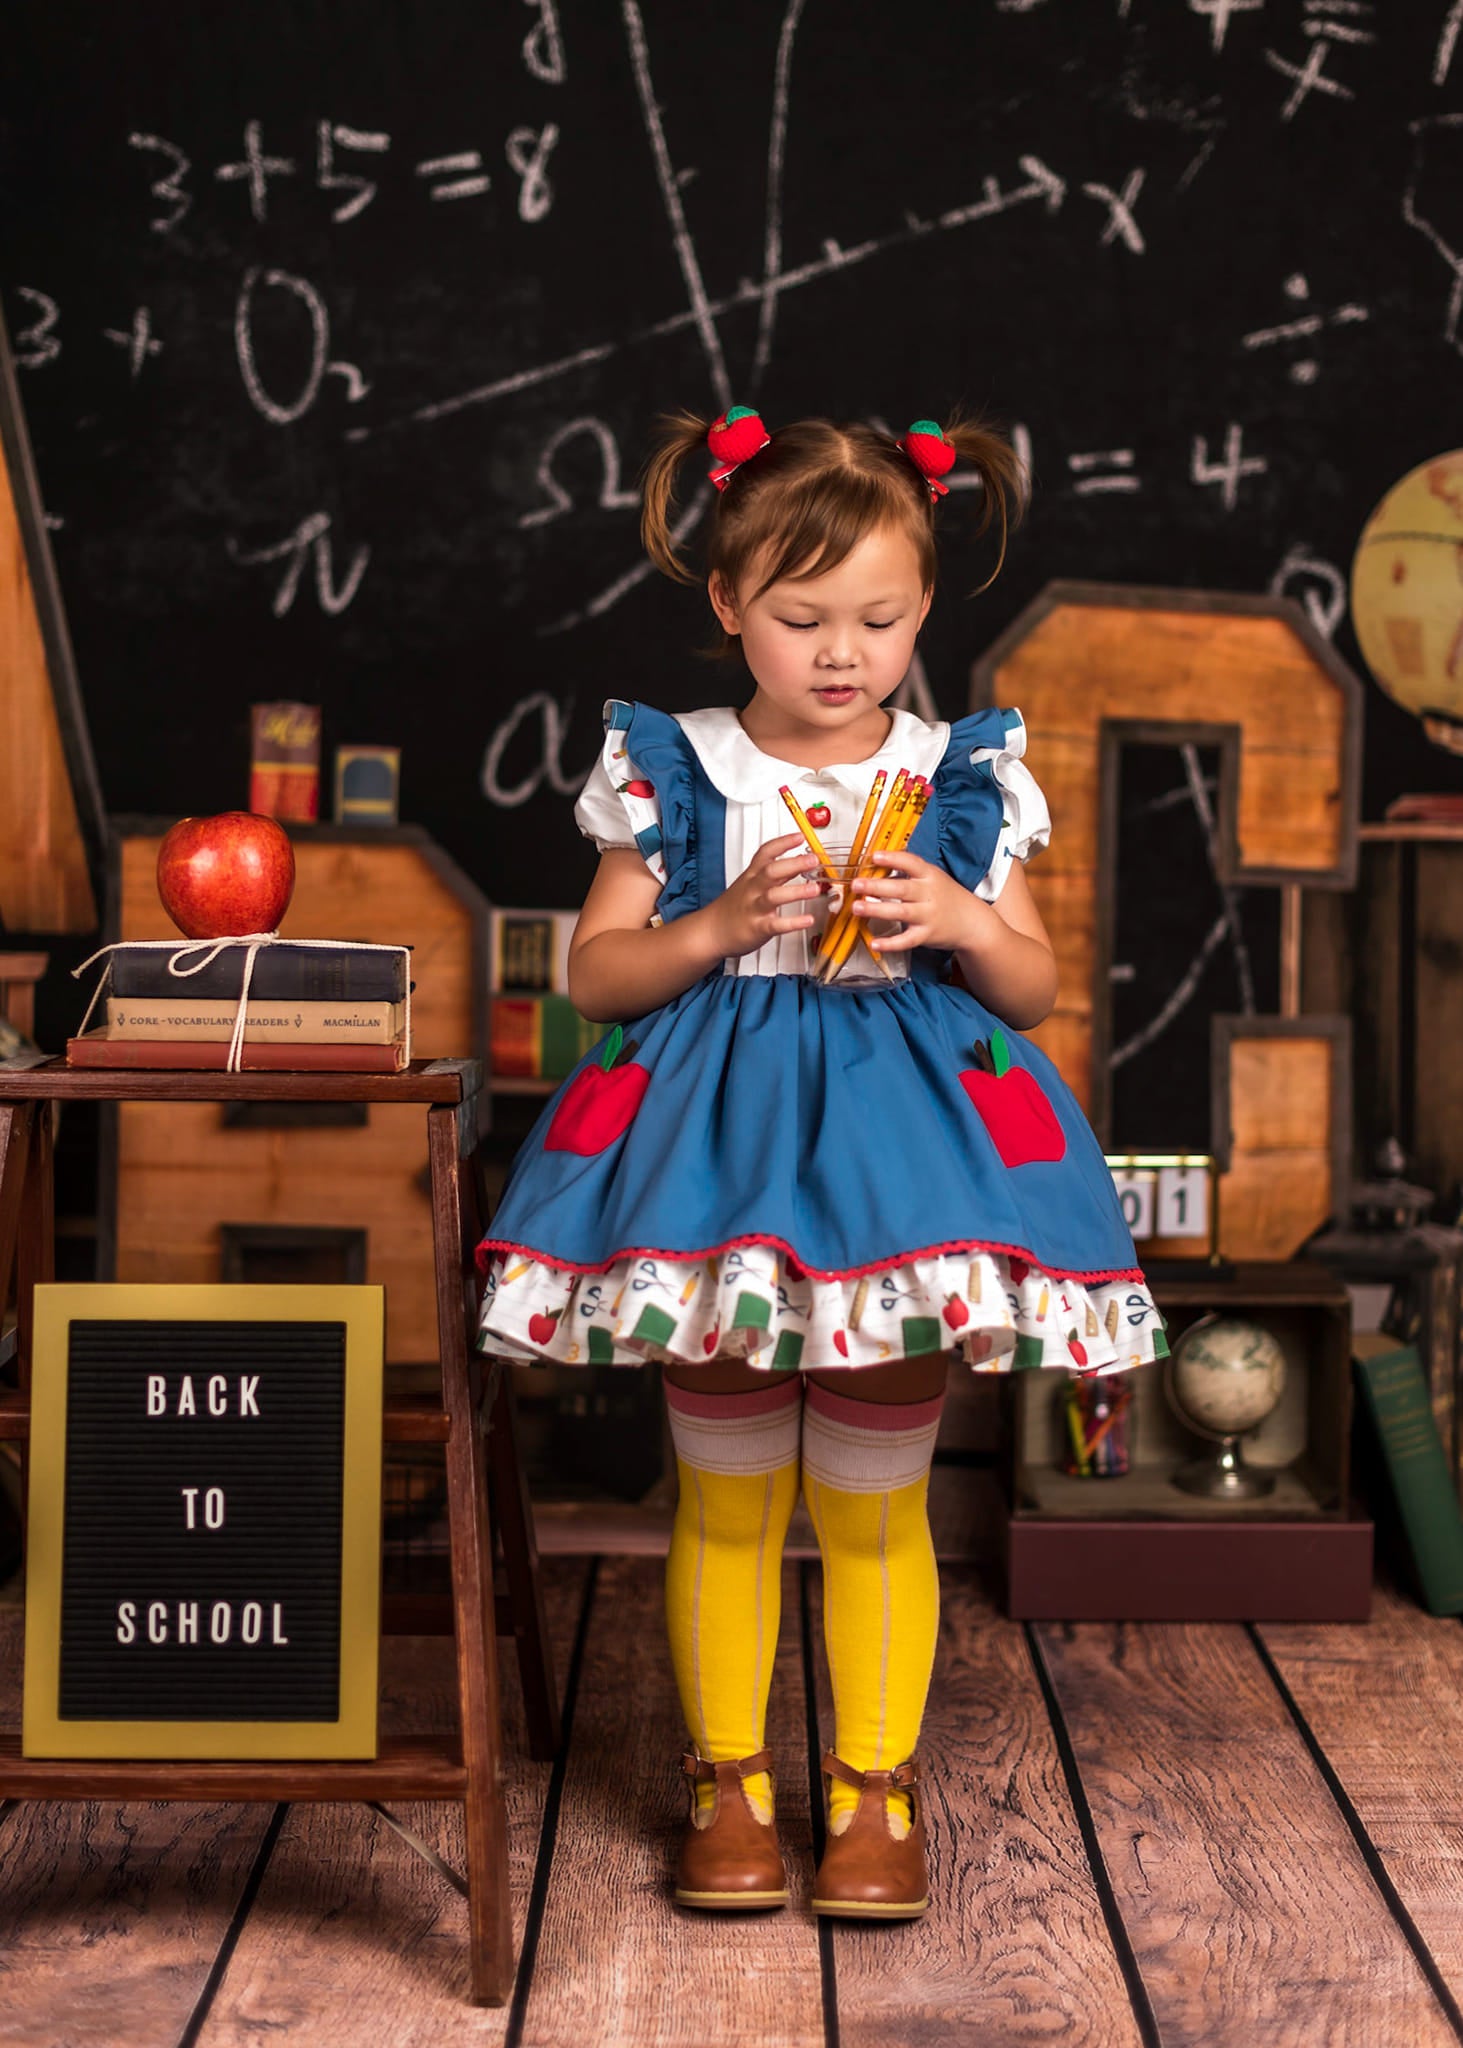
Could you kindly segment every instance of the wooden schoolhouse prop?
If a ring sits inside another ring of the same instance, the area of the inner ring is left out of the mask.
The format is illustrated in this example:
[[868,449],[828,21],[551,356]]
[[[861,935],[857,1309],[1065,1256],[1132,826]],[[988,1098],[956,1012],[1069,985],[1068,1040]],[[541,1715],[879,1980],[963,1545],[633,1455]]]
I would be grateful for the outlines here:
[[1365,1619],[1371,1597],[1372,1525],[1350,1502],[1350,1301],[1339,1278],[1295,1254],[1345,1201],[1350,1177],[1350,1018],[1301,1011],[1300,949],[1304,895],[1349,890],[1356,879],[1361,685],[1297,607],[1285,599],[1060,582],[1051,584],[974,667],[971,704],[1019,703],[1033,736],[1031,764],[1064,828],[1048,854],[1032,865],[1029,882],[1055,946],[1062,986],[1055,1011],[1031,1035],[1057,1062],[1114,1156],[1109,1065],[1117,885],[1117,769],[1124,744],[1202,744],[1218,752],[1216,881],[1282,891],[1280,1015],[1211,1014],[1207,1085],[1214,1220],[1209,1271],[1193,1234],[1163,1234],[1161,1208],[1136,1246],[1174,1346],[1197,1317],[1217,1311],[1257,1321],[1282,1344],[1290,1372],[1258,1459],[1276,1470],[1275,1490],[1257,1502],[1207,1501],[1177,1490],[1170,1475],[1196,1445],[1167,1407],[1159,1371],[1134,1376],[1133,1459],[1122,1477],[1096,1482],[1061,1471],[1060,1392],[1021,1376],[1003,1387],[1007,1589],[1012,1614],[1030,1618]]
[[443,1613],[431,1602],[385,1602],[384,1626],[416,1635],[444,1628],[455,1636],[459,1711],[457,1728],[382,1743],[374,1758],[252,1758],[208,1762],[185,1755],[135,1759],[25,1756],[17,1729],[0,1730],[0,1798],[386,1801],[392,1799],[460,1800],[465,1811],[471,1981],[476,2001],[504,2003],[514,1974],[496,1636],[510,1632],[517,1641],[532,1755],[551,1758],[559,1744],[558,1711],[539,1584],[535,1541],[518,1455],[511,1397],[501,1366],[475,1353],[476,1301],[471,1254],[484,1225],[476,1146],[480,1068],[474,1060],[417,1060],[404,1074],[75,1070],[55,1059],[27,1072],[0,1073],[0,1293],[17,1271],[19,1319],[15,1385],[0,1389],[0,1435],[30,1447],[37,1288],[52,1281],[52,1103],[85,1102],[155,1104],[179,1113],[213,1105],[366,1104],[406,1115],[426,1111],[439,1390],[385,1404],[382,1433],[387,1442],[444,1445],[451,1549],[451,1596]]

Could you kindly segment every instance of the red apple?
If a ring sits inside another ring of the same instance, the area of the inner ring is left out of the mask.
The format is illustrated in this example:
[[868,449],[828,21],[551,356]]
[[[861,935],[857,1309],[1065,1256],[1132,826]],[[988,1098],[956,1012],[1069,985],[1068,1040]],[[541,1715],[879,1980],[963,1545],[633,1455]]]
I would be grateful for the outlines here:
[[553,1313],[536,1313],[529,1319],[529,1338],[534,1344],[545,1345],[552,1340],[557,1328],[558,1315]]
[[961,1084],[985,1125],[1004,1165],[1011,1169],[1029,1163],[1062,1160],[1066,1149],[1066,1139],[1059,1118],[1032,1072],[1012,1064],[1004,1035],[998,1028],[992,1031],[989,1049],[978,1043],[975,1049],[981,1065],[960,1073]]
[[959,1330],[969,1321],[969,1311],[957,1293],[951,1293],[942,1312],[944,1319],[952,1330]]
[[833,1333],[833,1342],[840,1355],[847,1357],[848,1353],[847,1337],[844,1331],[840,1329]]
[[183,818],[168,831],[160,844],[157,861],[157,888],[165,910],[188,938],[208,939],[276,931],[291,900],[295,877],[294,853],[287,833],[271,816],[234,810],[213,816]]
[[1084,1345],[1078,1337],[1075,1327],[1067,1335],[1067,1340],[1069,1350],[1076,1365],[1085,1366],[1088,1362],[1088,1357]]
[[719,1322],[703,1340],[703,1349],[709,1357],[714,1354],[719,1340],[720,1328]]
[[812,807],[806,813],[809,824],[816,830],[822,830],[828,826],[831,821],[831,812],[828,806],[820,804]]
[[622,1027],[616,1025],[607,1040],[601,1062],[584,1066],[564,1090],[543,1141],[543,1149],[594,1156],[620,1139],[635,1117],[651,1078],[648,1070],[625,1059],[624,1055],[635,1048],[624,1046]]

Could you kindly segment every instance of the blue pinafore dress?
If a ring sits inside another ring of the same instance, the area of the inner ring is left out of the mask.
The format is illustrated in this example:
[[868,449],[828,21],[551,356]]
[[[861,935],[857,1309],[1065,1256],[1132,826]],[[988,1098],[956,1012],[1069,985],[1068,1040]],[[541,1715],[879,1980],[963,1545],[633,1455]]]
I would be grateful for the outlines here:
[[[980,1372],[1046,1366],[1090,1375],[1119,1371],[1166,1355],[1162,1320],[1145,1283],[1100,1144],[1047,1055],[950,978],[950,956],[924,947],[889,959],[899,978],[888,982],[859,952],[830,987],[812,977],[801,930],[710,972],[665,1005],[610,1030],[550,1099],[517,1156],[477,1261],[484,1278],[481,1348],[501,1355],[574,1364],[699,1363],[732,1356],[774,1372],[864,1366],[951,1350]],[[929,777],[931,796],[910,847],[992,901],[1010,861],[1046,842],[1046,806],[1020,759],[1026,739],[1019,712],[991,708],[945,726],[896,711],[881,753],[847,768],[811,771],[761,753],[728,709],[674,716],[613,699],[605,708],[606,741],[576,814],[600,846],[634,846],[663,884],[656,914],[665,923],[714,902],[764,841],[789,828],[777,788],[790,782],[827,841],[850,840],[877,768]]]

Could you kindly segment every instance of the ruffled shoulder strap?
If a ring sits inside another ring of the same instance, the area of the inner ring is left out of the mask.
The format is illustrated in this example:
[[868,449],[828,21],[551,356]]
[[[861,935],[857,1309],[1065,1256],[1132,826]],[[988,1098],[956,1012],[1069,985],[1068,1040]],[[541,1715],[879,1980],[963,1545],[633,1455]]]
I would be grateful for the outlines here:
[[1024,721],[1015,707],[990,707],[953,722],[946,749],[933,780],[933,801],[911,841],[911,849],[937,861],[963,885],[993,902],[1005,880],[1011,859],[1025,859],[1050,837],[1050,818],[1039,788],[1022,763],[1026,740]]
[[657,911],[665,921],[699,907],[699,884],[696,856],[696,758],[691,742],[673,717],[649,705],[610,699],[604,710],[606,737],[603,761],[624,801],[636,844],[663,885]]

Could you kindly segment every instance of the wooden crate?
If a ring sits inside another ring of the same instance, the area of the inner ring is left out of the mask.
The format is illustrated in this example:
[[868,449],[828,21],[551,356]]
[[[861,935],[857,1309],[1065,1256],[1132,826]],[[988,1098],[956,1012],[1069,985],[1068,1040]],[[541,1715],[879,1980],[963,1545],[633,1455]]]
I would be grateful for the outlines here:
[[[395,1365],[438,1358],[430,1199],[422,1169],[419,1118],[413,1110],[361,1105],[356,1122],[234,1121],[218,1103],[120,1105],[103,1134],[101,1275],[127,1281],[217,1281],[221,1276],[224,1226],[366,1231],[366,1279],[387,1288],[387,1356]],[[487,1058],[486,969],[489,904],[420,827],[352,828],[290,825],[297,866],[297,888],[281,929],[285,937],[343,938],[412,945],[414,1056]],[[112,936],[140,940],[177,936],[157,897],[154,866],[163,826],[155,820],[116,820],[110,876]]]
[[1212,1501],[1174,1487],[1171,1473],[1204,1449],[1167,1406],[1161,1364],[1133,1373],[1133,1453],[1129,1473],[1117,1478],[1078,1478],[1058,1469],[1061,1373],[1027,1372],[1008,1382],[1004,1455],[1008,1508],[1004,1564],[1010,1614],[1018,1619],[1365,1620],[1371,1596],[1372,1524],[1349,1497],[1352,1402],[1349,1299],[1341,1282],[1318,1264],[1298,1261],[1240,1264],[1224,1277],[1153,1283],[1172,1345],[1197,1317],[1213,1310],[1255,1320],[1272,1331],[1287,1354],[1287,1380],[1281,1403],[1245,1446],[1246,1463],[1275,1473],[1274,1493],[1246,1502]]

